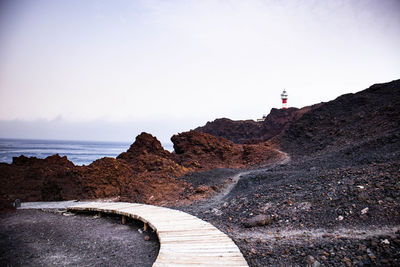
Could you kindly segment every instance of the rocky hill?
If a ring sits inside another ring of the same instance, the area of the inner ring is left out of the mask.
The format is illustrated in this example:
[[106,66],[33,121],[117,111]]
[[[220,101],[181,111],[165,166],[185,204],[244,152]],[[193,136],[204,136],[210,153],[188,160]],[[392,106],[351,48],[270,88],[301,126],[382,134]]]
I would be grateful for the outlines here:
[[196,128],[195,130],[213,135],[217,137],[221,137],[236,143],[257,143],[264,142],[279,134],[289,126],[292,122],[297,120],[303,116],[306,113],[322,105],[322,103],[306,107],[300,109],[296,108],[280,109],[273,108],[263,121],[243,120],[236,120],[236,121],[225,118],[217,119],[211,122],[207,122],[204,126]]
[[352,155],[362,160],[363,155],[374,153],[374,151],[383,159],[399,154],[400,148],[400,80],[396,80],[385,84],[376,84],[367,89],[357,93],[342,95],[336,99],[306,113],[299,119],[291,123],[290,127],[278,138],[281,145],[282,149],[296,155],[315,155],[333,152],[339,152],[348,157]]

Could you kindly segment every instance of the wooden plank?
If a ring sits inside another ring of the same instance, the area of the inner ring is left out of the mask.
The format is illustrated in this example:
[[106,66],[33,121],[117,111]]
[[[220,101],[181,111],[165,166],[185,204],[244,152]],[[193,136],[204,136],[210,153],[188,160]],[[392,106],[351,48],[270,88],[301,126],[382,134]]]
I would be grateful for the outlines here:
[[194,242],[192,243],[206,242],[208,241],[209,243],[222,242],[230,242],[231,240],[226,237],[220,236],[209,236],[205,235],[207,236],[189,236],[175,237],[166,237],[162,238],[163,242],[163,243],[182,242]]
[[216,264],[210,263],[204,264],[192,263],[194,264],[186,263],[171,263],[157,262],[157,261],[151,266],[156,267],[185,267],[189,266],[202,267],[220,267],[224,266],[229,267],[248,267],[247,262],[246,264],[242,264],[232,265],[220,263],[218,265]]
[[196,232],[198,231],[192,232],[169,232],[165,233],[165,232],[158,235],[162,238],[173,238],[178,237],[176,238],[185,237],[192,237],[197,238],[195,237],[212,236],[216,236],[220,237],[225,236],[223,233],[215,231],[209,230],[211,231],[206,233],[200,232]]
[[168,244],[164,243],[160,245],[164,248],[173,250],[174,249],[178,251],[183,250],[181,249],[189,250],[193,250],[195,249],[201,251],[208,251],[211,249],[223,249],[234,250],[239,251],[239,250],[236,245],[233,242],[228,244],[224,243],[218,243],[210,244],[207,246],[202,245],[204,244],[192,244],[191,246],[187,246],[187,244],[181,243],[170,243]]
[[160,257],[159,259],[157,256],[156,262],[162,262],[172,264],[192,264],[190,265],[197,264],[197,265],[204,264],[221,265],[225,266],[228,265],[230,266],[243,265],[245,261],[244,261],[243,257],[236,257],[238,258],[232,257],[227,257],[223,258],[219,257],[211,257],[205,258],[201,257],[197,257],[193,255],[192,257],[172,257],[164,258]]
[[185,231],[189,232],[198,231],[203,231],[214,230],[215,228],[208,226],[197,227],[193,226],[181,227],[175,227],[174,225],[168,226],[170,227],[165,226],[162,228],[161,228],[157,226],[157,231],[158,233],[177,232]]
[[242,263],[244,258],[240,255],[232,256],[223,257],[225,256],[200,256],[186,255],[162,254],[158,256],[157,261],[161,262],[182,263],[196,263],[200,264],[205,263],[213,263],[221,261],[222,264],[231,264]]
[[214,230],[213,228],[208,225],[177,225],[171,224],[169,225],[165,225],[161,227],[162,226],[157,225],[157,229],[159,229],[160,233],[171,232],[177,232],[178,230],[186,233],[191,231],[194,232],[205,231]]
[[212,244],[208,243],[208,244],[201,243],[193,244],[195,243],[190,244],[180,243],[166,243],[161,245],[161,251],[165,250],[170,252],[173,251],[182,253],[186,252],[195,253],[199,254],[204,253],[216,252],[216,254],[221,253],[240,253],[240,250],[236,247],[232,245],[222,244],[218,244],[216,243]]
[[114,212],[116,210],[120,210],[118,209],[124,208],[131,207],[131,204],[129,203],[118,203],[120,204],[108,205],[100,205],[96,208],[100,209],[105,210],[112,212]]
[[184,247],[177,247],[173,249],[167,248],[163,248],[162,251],[163,253],[180,254],[190,254],[195,253],[203,255],[235,255],[241,252],[234,248],[207,248],[209,249],[193,248],[187,249]]
[[214,239],[212,240],[163,240],[162,243],[165,244],[180,244],[193,245],[197,244],[205,246],[211,246],[217,244],[217,246],[223,246],[225,241],[227,240],[223,239]]
[[184,225],[182,226],[189,225],[202,225],[200,226],[210,225],[210,224],[204,221],[202,221],[194,219],[190,219],[186,220],[176,220],[166,221],[158,222],[157,224],[161,226],[166,225],[170,225],[172,221],[174,225]]

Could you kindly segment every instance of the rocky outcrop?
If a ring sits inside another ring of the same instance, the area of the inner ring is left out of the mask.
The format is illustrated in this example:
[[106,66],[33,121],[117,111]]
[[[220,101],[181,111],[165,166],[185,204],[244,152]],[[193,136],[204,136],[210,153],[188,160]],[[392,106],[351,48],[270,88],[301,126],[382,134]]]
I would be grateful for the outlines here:
[[219,138],[208,134],[196,131],[189,131],[174,136],[170,139],[174,144],[174,148],[176,155],[177,161],[185,167],[204,170],[208,170],[214,168],[241,168],[265,162],[277,156],[277,152],[264,143],[250,145],[236,144],[223,138]]
[[279,134],[284,130],[287,129],[290,124],[300,118],[306,113],[322,105],[323,104],[317,104],[312,106],[308,106],[300,109],[295,108],[281,109],[273,108],[268,116],[263,121],[243,120],[238,120],[236,121],[224,118],[209,122],[204,126],[196,128],[195,130],[213,135],[217,137],[222,137],[235,143],[250,144],[264,142]]
[[344,156],[351,156],[353,155],[361,160],[360,156],[366,153],[371,154],[378,149],[381,151],[387,148],[387,155],[389,156],[393,153],[397,153],[400,149],[400,79],[386,84],[376,84],[365,90],[354,94],[349,94],[343,95],[334,100],[327,103],[318,108],[306,113],[299,119],[291,124],[279,140],[283,149],[297,155],[305,155],[327,153],[338,151]]
[[134,181],[132,168],[127,164],[114,158],[103,158],[93,162],[93,163],[87,166],[77,167],[79,174],[79,181],[84,193],[80,198],[105,198],[122,195],[124,188],[129,182]]
[[61,157],[58,155],[54,155],[45,159],[29,158],[22,156],[14,158],[12,164],[0,164],[0,181],[2,185],[0,188],[2,196],[6,199],[14,200],[18,198],[24,201],[36,201],[41,200],[45,201],[71,199],[81,194],[82,190],[79,181],[79,175],[77,172],[76,166],[65,157]]
[[217,138],[211,135],[193,131],[185,132],[178,135],[174,135],[171,139],[174,145],[174,149],[177,156],[178,161],[184,165],[184,166],[196,168],[209,168],[211,164],[218,168],[223,164],[228,165],[233,162],[239,157],[241,150],[239,146],[235,146],[232,142],[221,138]]
[[231,141],[235,143],[256,143],[261,141],[261,129],[262,123],[251,120],[237,120],[237,121],[226,118],[220,118],[211,122],[207,122],[206,125],[196,128],[195,131],[206,133],[214,136],[224,138]]
[[202,133],[192,131],[176,135],[172,138],[176,153],[171,153],[163,149],[160,142],[153,136],[147,133],[140,134],[126,152],[122,153],[116,158],[102,158],[87,166],[76,166],[65,157],[54,155],[43,159],[21,156],[14,159],[12,164],[0,164],[0,181],[3,185],[0,189],[0,196],[12,202],[18,198],[24,201],[44,201],[119,197],[129,201],[161,204],[187,197],[191,190],[199,191],[177,178],[189,172],[200,170],[207,170],[220,167],[232,167],[239,168],[261,163],[275,156],[276,153],[264,144],[260,145],[239,145],[227,140]]
[[155,155],[163,157],[169,157],[170,153],[163,148],[159,140],[155,137],[147,133],[143,132],[137,136],[135,141],[126,152],[121,153],[117,158],[119,159],[123,159],[128,162],[136,162],[141,156],[146,154]]
[[174,161],[174,156],[168,151],[163,148],[159,140],[155,137],[150,134],[146,133],[141,133],[127,151],[120,154],[117,159],[125,162],[131,166],[136,173],[149,172],[157,172],[158,174],[163,173],[168,175],[179,176],[188,171]]

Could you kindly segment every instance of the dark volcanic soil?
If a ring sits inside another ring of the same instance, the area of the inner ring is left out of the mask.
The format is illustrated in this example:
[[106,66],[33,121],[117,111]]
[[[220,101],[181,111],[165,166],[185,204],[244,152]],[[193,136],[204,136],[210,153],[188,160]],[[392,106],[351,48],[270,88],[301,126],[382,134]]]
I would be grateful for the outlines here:
[[[69,216],[64,216],[56,212],[46,212],[38,210],[19,210],[0,215],[0,266],[152,266],[158,254],[159,244],[156,234],[138,231],[142,226],[140,222],[127,220],[127,224],[122,225],[120,217],[110,216],[97,218],[92,214]],[[150,236],[149,242],[144,240],[145,236]]]
[[[237,184],[227,196],[211,204],[205,201],[179,208],[210,222],[226,233],[236,242],[251,266],[304,266],[309,255],[325,266],[400,266],[400,162],[398,158],[394,162],[343,167],[327,166],[319,157],[312,160],[293,161],[288,164],[278,165],[269,169],[250,171],[248,175],[243,175]],[[249,219],[253,219],[258,215],[265,215],[266,221],[252,227],[245,226]]]

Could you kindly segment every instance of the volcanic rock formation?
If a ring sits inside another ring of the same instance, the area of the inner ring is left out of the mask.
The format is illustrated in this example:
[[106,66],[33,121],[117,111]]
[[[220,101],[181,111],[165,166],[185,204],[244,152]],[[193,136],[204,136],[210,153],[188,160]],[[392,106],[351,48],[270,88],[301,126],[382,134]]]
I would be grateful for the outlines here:
[[190,131],[175,135],[171,139],[174,144],[174,149],[179,163],[187,167],[193,167],[196,169],[207,170],[215,168],[241,168],[262,163],[272,159],[278,156],[278,153],[266,143],[254,144],[256,145],[237,144],[223,138],[219,138],[208,134],[196,131]]
[[352,154],[357,153],[357,157],[360,157],[362,150],[368,148],[374,148],[381,151],[388,147],[387,156],[390,157],[390,152],[399,153],[400,149],[400,79],[386,84],[376,84],[365,90],[358,93],[343,95],[305,114],[298,120],[293,122],[290,126],[282,135],[279,142],[284,150],[297,155],[307,155],[325,153],[332,151],[342,151],[344,155],[350,156]]
[[207,122],[205,126],[196,128],[195,130],[213,135],[217,137],[221,137],[230,140],[235,143],[257,143],[264,142],[279,134],[289,126],[293,122],[299,119],[306,113],[322,105],[323,103],[305,107],[300,109],[296,108],[280,109],[273,108],[268,116],[263,121],[243,120],[238,120],[236,121],[225,118],[217,119],[212,122]]
[[175,135],[172,139],[176,153],[171,153],[163,148],[158,140],[153,136],[147,133],[140,134],[128,150],[122,153],[116,158],[103,158],[95,161],[87,166],[76,166],[65,157],[56,155],[41,159],[22,156],[14,158],[12,164],[0,163],[0,181],[3,185],[0,190],[1,198],[11,202],[18,198],[24,201],[42,201],[120,197],[125,200],[148,203],[162,203],[188,197],[190,190],[201,192],[177,178],[182,176],[186,173],[200,170],[202,171],[220,167],[231,167],[240,168],[257,164],[273,159],[278,153],[265,144],[253,145],[239,145],[223,139],[199,132],[192,131]]

